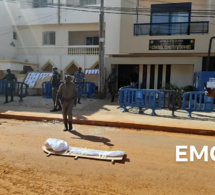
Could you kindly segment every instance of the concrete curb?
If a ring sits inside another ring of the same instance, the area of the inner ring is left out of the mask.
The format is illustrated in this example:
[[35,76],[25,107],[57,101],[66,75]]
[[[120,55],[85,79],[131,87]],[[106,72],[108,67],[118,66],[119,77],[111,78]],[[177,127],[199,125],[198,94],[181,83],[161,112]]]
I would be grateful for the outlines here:
[[[215,136],[215,131],[211,129],[201,130],[203,129],[189,128],[168,126],[164,126],[148,124],[133,123],[119,122],[104,121],[92,120],[87,120],[73,119],[73,123],[76,124],[92,125],[101,126],[115,127],[124,128],[136,129],[143,130],[149,130],[167,132],[178,133],[191,134],[200,135],[211,136]],[[21,120],[38,121],[52,121],[56,120],[62,122],[64,120],[62,118],[54,117],[48,117],[40,116],[42,117],[36,116],[25,116],[13,114],[4,114],[0,113],[0,118],[13,119]]]

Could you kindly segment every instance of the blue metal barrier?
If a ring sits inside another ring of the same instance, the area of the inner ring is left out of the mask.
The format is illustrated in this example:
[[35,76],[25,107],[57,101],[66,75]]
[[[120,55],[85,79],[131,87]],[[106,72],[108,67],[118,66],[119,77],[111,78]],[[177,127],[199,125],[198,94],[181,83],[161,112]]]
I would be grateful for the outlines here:
[[[200,91],[202,92],[188,92],[184,93],[183,98],[183,106],[182,108],[188,112],[188,115],[191,119],[191,112],[195,111],[202,112],[209,112],[214,111],[213,108],[213,103],[214,99],[206,96],[204,91]],[[186,105],[187,99],[188,101],[188,105]]]
[[[84,87],[82,90],[82,94],[86,94],[88,98],[92,98],[92,95],[95,94],[95,83],[89,82],[85,82]],[[43,82],[42,85],[42,93],[44,98],[52,98],[52,85],[50,81],[48,82]],[[61,83],[63,83],[62,81]]]
[[0,94],[5,94],[14,96],[18,96],[20,99],[20,101],[24,101],[23,100],[22,98],[26,97],[28,94],[28,85],[25,83],[21,82],[17,82],[2,80],[0,80]]
[[155,115],[155,111],[156,109],[160,109],[162,105],[162,99],[163,93],[156,90],[140,89],[136,89],[124,88],[119,90],[119,103],[123,108],[123,112],[128,111],[127,106],[143,108],[147,108],[152,109],[152,111],[151,115]]
[[45,81],[47,82],[43,82],[42,85],[42,93],[44,98],[52,98],[52,85],[50,81]]
[[[121,87],[119,90],[119,99],[122,98],[120,99],[124,100],[124,91],[121,90],[124,89],[137,89],[137,83],[136,83],[134,84],[133,84]],[[120,90],[121,92],[121,97],[120,94]],[[122,107],[121,103],[120,106]],[[120,103],[120,100],[119,101]]]
[[82,90],[82,94],[86,94],[88,98],[92,98],[92,95],[95,94],[95,83],[91,82],[85,82],[84,85],[85,85],[83,89]]

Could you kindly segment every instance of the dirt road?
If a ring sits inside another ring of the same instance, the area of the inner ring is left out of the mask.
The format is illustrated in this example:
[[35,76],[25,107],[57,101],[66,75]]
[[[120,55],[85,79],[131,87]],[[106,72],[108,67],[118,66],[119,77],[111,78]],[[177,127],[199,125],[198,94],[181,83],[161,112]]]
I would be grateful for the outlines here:
[[[215,143],[215,137],[209,137],[189,135],[142,131],[93,126],[74,125],[75,132],[62,132],[63,125],[58,123],[43,123],[0,119],[0,195],[23,194],[29,195],[38,194],[60,194],[70,194],[74,195],[79,194],[124,194],[141,194],[215,194],[215,189],[214,185],[215,177],[215,163],[210,159],[208,163],[200,160],[194,162],[181,163],[175,162],[175,149],[176,145],[195,145],[197,149],[201,149],[203,145],[207,145],[211,148]],[[98,160],[81,159],[75,160],[72,158],[56,156],[47,157],[41,148],[46,140],[51,137],[66,140],[70,146],[83,147],[104,150],[122,150],[126,152],[127,156],[123,162],[112,165],[111,162]]]

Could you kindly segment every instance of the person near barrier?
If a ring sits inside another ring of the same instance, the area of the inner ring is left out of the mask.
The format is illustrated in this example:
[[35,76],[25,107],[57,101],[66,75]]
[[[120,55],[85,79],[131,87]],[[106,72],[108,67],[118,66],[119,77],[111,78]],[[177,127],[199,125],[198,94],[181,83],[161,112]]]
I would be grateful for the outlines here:
[[72,122],[72,111],[74,106],[76,106],[77,102],[77,90],[75,84],[70,80],[72,79],[70,75],[65,75],[65,81],[64,83],[60,85],[57,95],[57,99],[61,99],[62,105],[62,112],[65,128],[62,130],[67,131],[68,129],[68,123],[69,125],[69,130],[71,130],[73,129]]
[[112,70],[108,77],[108,79],[107,79],[109,91],[112,97],[111,102],[114,102],[114,96],[115,98],[114,93],[115,95],[116,82],[118,78],[118,77],[116,73],[116,69],[114,68],[112,68]]
[[5,102],[3,103],[9,103],[8,98],[9,94],[11,97],[10,102],[14,101],[13,98],[14,82],[18,81],[17,80],[16,76],[13,74],[12,74],[10,69],[7,69],[7,74],[3,77],[3,81],[4,80],[9,82],[6,82],[5,91]]
[[85,75],[82,71],[81,73],[82,69],[79,65],[78,70],[79,71],[75,72],[74,76],[75,82],[77,89],[78,99],[78,103],[81,104],[80,99],[81,99],[82,89],[84,88],[85,76]]
[[139,77],[138,72],[138,67],[134,67],[133,70],[130,75],[130,85],[134,85],[137,84],[138,86],[138,81]]
[[[59,100],[60,99],[56,99],[57,92],[60,85],[60,82],[61,76],[57,71],[57,67],[53,67],[52,70],[53,68],[53,72],[51,80],[52,88],[52,97],[54,105],[54,107],[51,111],[50,109],[50,112],[54,112],[57,111],[62,110],[61,104]],[[55,107],[55,103],[57,100],[57,104]]]
[[205,87],[205,91],[206,89],[205,94],[209,97],[215,98],[215,92],[213,88],[209,88]]

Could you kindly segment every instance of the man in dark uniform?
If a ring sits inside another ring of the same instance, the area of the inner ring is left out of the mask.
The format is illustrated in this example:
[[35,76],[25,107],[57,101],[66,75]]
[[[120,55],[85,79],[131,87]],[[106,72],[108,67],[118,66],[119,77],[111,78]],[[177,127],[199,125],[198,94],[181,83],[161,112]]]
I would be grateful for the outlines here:
[[138,67],[135,67],[134,66],[133,71],[130,75],[130,83],[131,85],[134,84],[138,83],[139,76],[137,72],[138,72]]
[[[54,105],[54,107],[51,111],[50,109],[50,112],[54,112],[57,111],[62,110],[61,104],[59,100],[60,99],[56,99],[57,92],[60,85],[60,82],[61,76],[57,71],[57,67],[53,67],[53,74],[51,79],[52,87],[52,97]],[[56,103],[57,100],[57,105]],[[57,107],[58,105],[58,109]]]
[[8,100],[8,95],[12,96],[11,97],[11,98],[10,102],[14,101],[13,98],[13,92],[14,86],[14,82],[18,81],[17,80],[16,76],[13,74],[12,74],[10,69],[7,69],[7,73],[9,74],[7,74],[3,77],[3,81],[4,80],[6,81],[5,90],[5,102],[3,103],[9,103]]
[[78,103],[81,104],[80,100],[81,98],[82,90],[84,87],[85,78],[85,74],[82,72],[81,71],[82,69],[79,65],[78,70],[74,75],[75,81],[75,82],[77,89],[78,99]]
[[58,100],[60,98],[61,98],[62,106],[63,107],[62,112],[65,128],[62,130],[67,131],[68,129],[68,122],[69,124],[69,130],[71,130],[73,129],[72,124],[72,111],[74,106],[76,106],[77,102],[77,90],[75,85],[72,81],[71,83],[71,76],[69,75],[65,75],[65,81],[64,83],[60,85],[57,95]]
[[117,82],[118,77],[116,73],[116,69],[114,68],[112,68],[112,71],[109,75],[107,80],[108,82],[109,93],[110,92],[112,97],[111,102],[114,102],[114,97],[116,85],[116,80]]

